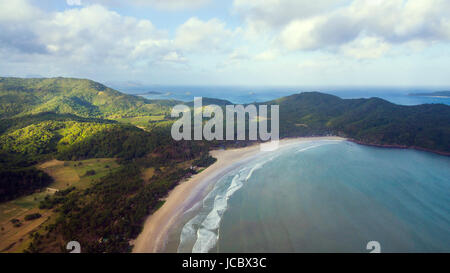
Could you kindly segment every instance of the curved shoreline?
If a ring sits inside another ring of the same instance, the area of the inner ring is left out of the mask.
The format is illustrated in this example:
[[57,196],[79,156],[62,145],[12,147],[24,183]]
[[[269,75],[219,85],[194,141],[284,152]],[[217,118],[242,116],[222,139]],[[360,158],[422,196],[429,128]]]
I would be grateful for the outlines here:
[[347,141],[349,141],[360,145],[376,147],[381,148],[402,149],[407,149],[421,151],[446,156],[450,156],[450,152],[448,152],[436,150],[429,149],[416,146],[411,146],[395,144],[382,144],[372,143],[356,140],[351,138],[347,138]]
[[[216,162],[200,173],[193,176],[188,180],[180,183],[169,193],[163,206],[146,218],[142,232],[134,241],[132,253],[155,253],[164,250],[170,228],[176,223],[184,213],[205,197],[213,184],[225,174],[229,171],[243,164],[261,154],[259,143],[242,148],[223,150],[214,150],[209,153],[217,159]],[[321,140],[346,140],[345,138],[337,137],[302,137],[300,138],[290,138],[280,140],[280,146],[306,141]]]

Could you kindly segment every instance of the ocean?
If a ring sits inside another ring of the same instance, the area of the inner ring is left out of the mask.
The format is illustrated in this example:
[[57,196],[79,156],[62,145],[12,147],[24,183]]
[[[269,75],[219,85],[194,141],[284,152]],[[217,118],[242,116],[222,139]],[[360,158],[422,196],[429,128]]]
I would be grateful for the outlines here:
[[450,158],[417,150],[386,149],[359,145],[348,141],[319,140],[292,144],[260,157],[229,172],[217,181],[208,195],[191,210],[185,214],[183,221],[171,231],[166,250],[171,252],[370,252],[366,248],[368,241],[378,241],[382,252],[450,252]]
[[341,87],[260,87],[218,86],[143,86],[139,87],[116,87],[117,89],[130,94],[139,94],[151,91],[160,93],[142,96],[149,99],[173,99],[183,101],[193,101],[194,97],[205,97],[222,99],[227,100],[235,104],[242,104],[258,102],[263,102],[302,92],[317,91],[338,96],[342,98],[362,98],[379,97],[393,103],[404,105],[415,105],[429,103],[440,103],[450,105],[450,98],[442,98],[415,96],[408,96],[409,93],[418,93],[448,90],[449,88],[401,88],[395,87],[389,88],[359,87],[361,88],[351,87],[346,88]]

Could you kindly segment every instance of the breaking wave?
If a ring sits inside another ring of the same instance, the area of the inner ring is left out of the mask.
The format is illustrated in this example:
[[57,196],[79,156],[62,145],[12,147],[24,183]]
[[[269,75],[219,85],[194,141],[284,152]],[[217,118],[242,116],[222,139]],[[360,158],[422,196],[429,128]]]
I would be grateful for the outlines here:
[[211,192],[207,195],[203,201],[203,205],[198,214],[186,223],[182,229],[178,248],[178,252],[183,252],[204,253],[208,252],[215,247],[219,237],[219,230],[222,217],[228,206],[228,199],[243,186],[245,182],[249,180],[254,172],[259,169],[268,162],[274,159],[276,154],[262,161],[256,162],[250,166],[245,166],[236,170],[232,171],[220,179],[216,184]]
[[295,149],[285,147],[280,149],[273,153],[268,154],[269,156],[256,159],[254,162],[231,171],[217,181],[213,189],[203,200],[198,213],[183,226],[180,237],[180,241],[177,252],[182,253],[206,253],[215,247],[220,235],[219,229],[222,217],[228,206],[228,201],[234,193],[236,193],[252,176],[255,171],[261,168],[266,164],[282,154],[286,151],[293,151],[300,152],[328,144],[326,143],[310,146],[313,143],[302,143],[309,146]]

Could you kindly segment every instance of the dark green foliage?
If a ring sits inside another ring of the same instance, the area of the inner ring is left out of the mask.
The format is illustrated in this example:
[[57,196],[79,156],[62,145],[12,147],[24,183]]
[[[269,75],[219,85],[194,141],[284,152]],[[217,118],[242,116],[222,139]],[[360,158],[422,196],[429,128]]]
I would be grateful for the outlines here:
[[213,157],[208,154],[204,154],[202,157],[194,161],[193,164],[194,166],[203,167],[207,167],[211,165],[217,161],[217,159]]
[[20,78],[8,78],[0,77],[0,118],[19,116],[44,112],[54,112],[62,114],[74,114],[78,116],[89,117],[115,117],[136,116],[169,113],[169,107],[179,103],[175,101],[152,101],[141,97],[124,94],[93,81],[83,79],[61,78],[24,79]]
[[[43,160],[56,157],[62,160],[75,160],[91,158],[117,157],[123,167],[102,178],[85,191],[73,188],[56,192],[53,196],[48,196],[38,205],[42,209],[54,209],[58,214],[56,222],[48,227],[46,236],[35,235],[30,251],[49,251],[48,246],[54,245],[57,237],[63,241],[76,240],[81,243],[85,252],[123,252],[131,250],[128,241],[136,237],[141,229],[143,219],[161,205],[161,199],[183,178],[191,174],[193,170],[177,167],[180,162],[194,159],[193,166],[206,167],[216,162],[208,153],[211,147],[244,146],[249,142],[205,141],[175,141],[169,136],[173,118],[149,123],[145,131],[130,125],[115,123],[102,118],[115,118],[154,115],[169,115],[171,106],[178,103],[174,101],[151,101],[138,97],[123,94],[97,83],[86,80],[57,78],[51,79],[32,79],[0,78],[0,182],[9,190],[6,196],[0,187],[0,197],[9,196],[9,198],[29,193],[49,183],[40,171],[23,168]],[[400,106],[376,98],[344,100],[334,96],[314,92],[293,95],[262,104],[280,104],[280,136],[304,136],[333,134],[352,138],[367,144],[383,144],[402,145],[450,153],[450,107],[445,105]],[[140,171],[151,166],[155,168],[154,176],[147,182],[142,181]],[[205,99],[203,105],[215,104],[223,106],[231,103],[223,100]],[[63,245],[55,251],[65,251]],[[95,175],[88,171],[85,175]]]
[[72,145],[99,132],[121,126],[117,124],[70,121],[56,121],[50,120],[34,124],[3,134],[0,138],[0,152],[12,155],[20,155],[32,162],[41,160],[47,155],[67,150]]
[[87,172],[86,170],[85,176],[92,176],[96,174],[95,170],[88,170]]
[[[55,224],[50,227],[50,233],[59,234],[66,240],[76,240],[81,243],[84,252],[126,252],[131,250],[128,241],[137,236],[141,230],[142,223],[146,216],[161,205],[160,198],[164,197],[171,189],[177,185],[178,181],[190,171],[188,170],[174,168],[146,184],[142,181],[139,168],[135,164],[123,166],[120,170],[105,177],[92,187],[84,191],[74,191],[64,196],[60,196],[59,203],[61,205],[59,209],[60,213]],[[45,243],[34,240],[32,251],[45,251]],[[56,196],[47,199],[53,200]]]
[[[229,105],[233,105],[233,103],[227,100],[224,100],[220,99],[203,97],[202,100],[202,104],[203,106],[212,105],[224,106]],[[192,101],[185,104],[188,105],[186,106],[193,107],[194,106],[194,102]]]
[[115,121],[110,120],[95,118],[87,118],[81,117],[71,114],[57,114],[53,112],[45,112],[41,113],[12,118],[6,118],[1,120],[0,127],[0,134],[7,132],[11,132],[28,126],[33,124],[37,124],[46,121],[71,121],[82,122],[105,123],[118,123]]
[[112,157],[118,157],[126,159],[129,159],[142,156],[154,149],[158,140],[156,135],[144,131],[134,127],[121,126],[102,131],[99,132],[60,151],[57,157],[62,160],[71,160],[91,158]]
[[450,106],[439,104],[429,104],[413,106],[403,106],[394,104],[378,98],[362,99],[341,99],[335,96],[313,92],[293,95],[269,102],[271,104],[279,104],[280,112],[280,133],[281,137],[292,136],[304,136],[333,134],[351,138],[367,144],[390,145],[399,145],[449,153],[450,149]]
[[0,202],[11,200],[20,196],[27,195],[32,193],[36,190],[46,186],[50,184],[54,180],[44,172],[37,170],[33,168],[28,168],[26,169],[16,169],[0,170]]
[[37,213],[32,213],[34,214],[29,214],[24,217],[25,220],[28,221],[40,218],[41,216],[41,214]]
[[53,196],[47,195],[44,200],[40,202],[39,207],[41,209],[51,209],[55,207],[55,206],[64,202],[67,200],[67,195],[76,189],[74,188],[76,187],[71,187],[64,190],[57,191]]

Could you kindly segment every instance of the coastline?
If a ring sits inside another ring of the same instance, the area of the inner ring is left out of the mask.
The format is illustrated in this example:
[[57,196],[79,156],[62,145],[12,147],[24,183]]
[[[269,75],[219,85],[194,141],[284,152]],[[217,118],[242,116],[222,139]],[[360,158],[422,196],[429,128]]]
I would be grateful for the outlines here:
[[408,149],[420,151],[427,152],[444,156],[450,156],[450,152],[446,152],[442,151],[429,149],[416,146],[410,146],[395,144],[381,144],[365,142],[357,140],[351,138],[347,138],[346,140],[360,145],[376,147],[380,148],[401,149]]
[[[203,171],[193,176],[186,181],[182,182],[169,192],[162,207],[146,218],[142,231],[134,241],[132,253],[152,253],[161,252],[165,246],[170,228],[179,220],[182,215],[199,201],[205,197],[213,184],[221,177],[229,171],[251,160],[262,153],[259,144],[255,144],[250,146],[239,148],[223,150],[214,150],[209,153],[218,160]],[[319,140],[346,140],[345,138],[331,136],[327,137],[309,137],[287,138],[280,140],[279,145],[283,146],[299,142]]]

